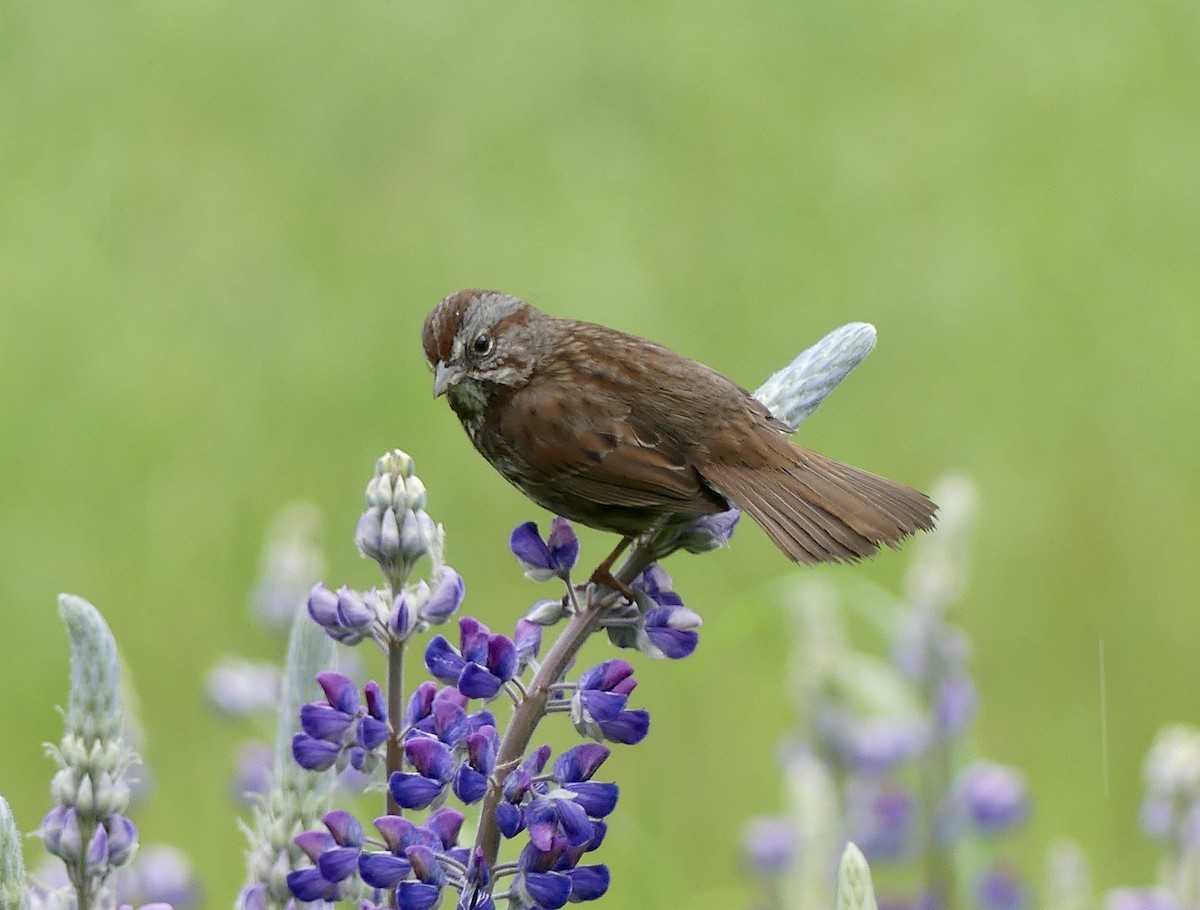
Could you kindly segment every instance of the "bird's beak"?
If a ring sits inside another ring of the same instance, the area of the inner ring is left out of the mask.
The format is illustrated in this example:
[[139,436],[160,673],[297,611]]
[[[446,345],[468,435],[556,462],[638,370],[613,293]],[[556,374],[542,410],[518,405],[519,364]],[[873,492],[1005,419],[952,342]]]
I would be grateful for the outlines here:
[[464,377],[461,367],[452,364],[448,365],[444,361],[440,361],[436,364],[433,391],[434,397],[440,397],[452,386],[458,383]]

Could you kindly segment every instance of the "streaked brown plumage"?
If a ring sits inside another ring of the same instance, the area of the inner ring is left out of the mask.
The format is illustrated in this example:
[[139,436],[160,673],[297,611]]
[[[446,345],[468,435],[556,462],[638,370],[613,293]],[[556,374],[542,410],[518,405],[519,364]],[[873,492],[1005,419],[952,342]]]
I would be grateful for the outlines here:
[[924,494],[795,445],[785,437],[791,431],[746,391],[717,372],[652,342],[598,325],[550,316],[511,296],[492,291],[464,290],[448,296],[428,315],[423,331],[424,352],[435,375],[434,394],[445,394],[476,448],[499,472],[537,504],[563,517],[628,538],[670,523],[737,507],[754,519],[788,558],[805,563],[852,561],[874,554],[882,543],[894,546],[913,531],[932,529],[935,506]]

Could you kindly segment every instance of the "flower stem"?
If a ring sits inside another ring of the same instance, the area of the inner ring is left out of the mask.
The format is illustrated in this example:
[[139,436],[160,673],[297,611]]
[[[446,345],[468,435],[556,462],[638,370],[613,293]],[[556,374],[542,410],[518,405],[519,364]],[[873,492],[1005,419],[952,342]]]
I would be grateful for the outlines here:
[[[404,649],[407,642],[390,640],[388,646],[387,682],[388,686],[387,703],[388,718],[392,726],[392,731],[387,739],[385,780],[389,781],[392,773],[402,770],[402,748],[400,740],[400,721],[403,716],[404,706],[403,701]],[[389,786],[386,791],[387,795],[386,812],[392,815],[402,815],[403,811],[392,794]]]

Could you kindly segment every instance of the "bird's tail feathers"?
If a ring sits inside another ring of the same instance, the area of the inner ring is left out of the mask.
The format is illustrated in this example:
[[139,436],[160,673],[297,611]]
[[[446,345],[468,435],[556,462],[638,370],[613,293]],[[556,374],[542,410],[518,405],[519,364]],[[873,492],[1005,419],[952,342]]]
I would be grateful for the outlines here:
[[723,464],[707,464],[702,471],[707,482],[744,512],[748,513],[791,560],[804,563],[851,562],[873,555],[884,544],[897,548],[904,538],[918,530],[932,530],[936,505],[919,491],[789,444],[797,456],[791,469]]

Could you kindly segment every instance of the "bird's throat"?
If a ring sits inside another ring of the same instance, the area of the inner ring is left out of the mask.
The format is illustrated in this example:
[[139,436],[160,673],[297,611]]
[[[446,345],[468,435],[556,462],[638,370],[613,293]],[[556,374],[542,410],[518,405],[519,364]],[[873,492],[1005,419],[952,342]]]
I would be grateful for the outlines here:
[[465,378],[447,390],[447,398],[452,409],[469,431],[473,431],[479,424],[487,407],[489,396],[486,386],[475,379]]

